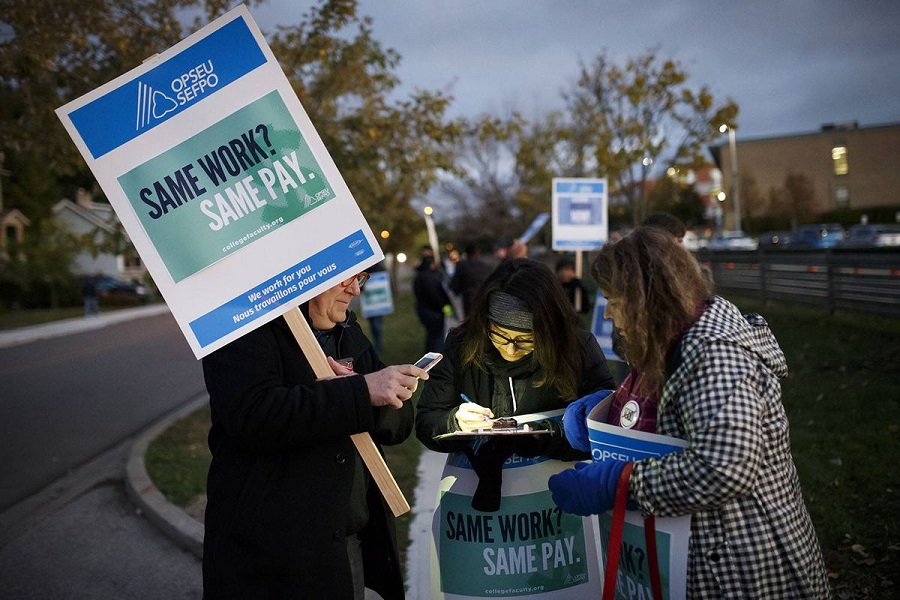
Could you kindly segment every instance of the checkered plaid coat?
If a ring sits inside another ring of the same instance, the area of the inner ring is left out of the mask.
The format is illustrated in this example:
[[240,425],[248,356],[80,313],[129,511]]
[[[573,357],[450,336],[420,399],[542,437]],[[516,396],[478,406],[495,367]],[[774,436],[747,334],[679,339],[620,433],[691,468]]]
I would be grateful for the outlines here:
[[681,340],[682,362],[665,384],[658,410],[658,433],[688,440],[689,446],[681,453],[635,462],[630,493],[644,511],[663,517],[693,514],[688,559],[688,598],[802,599],[831,597],[823,561],[814,530],[802,498],[798,477],[790,452],[789,427],[781,400],[780,379],[788,374],[784,355],[763,318],[756,314],[743,317],[734,305],[716,296],[709,307]]

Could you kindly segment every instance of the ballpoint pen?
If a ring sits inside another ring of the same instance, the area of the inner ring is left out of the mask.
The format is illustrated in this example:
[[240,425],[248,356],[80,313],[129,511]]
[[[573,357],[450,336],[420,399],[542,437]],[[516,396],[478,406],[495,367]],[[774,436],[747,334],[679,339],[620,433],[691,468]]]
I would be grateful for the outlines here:
[[[480,404],[476,403],[469,398],[465,393],[460,393],[460,397],[463,401],[463,403],[469,403],[474,404],[478,406],[482,406]],[[484,421],[491,421],[491,420],[488,416],[483,414],[482,417]]]

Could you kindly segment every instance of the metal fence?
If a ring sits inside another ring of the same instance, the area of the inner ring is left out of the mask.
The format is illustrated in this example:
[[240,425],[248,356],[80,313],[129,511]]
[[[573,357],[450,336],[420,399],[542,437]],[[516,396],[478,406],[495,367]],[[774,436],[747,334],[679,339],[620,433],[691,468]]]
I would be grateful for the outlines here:
[[805,303],[822,307],[831,313],[837,310],[851,312],[864,312],[900,318],[900,249],[880,249],[866,250],[794,250],[786,249],[749,252],[703,250],[697,253],[698,260],[712,270],[717,293],[738,295],[756,298],[766,301],[773,300]]

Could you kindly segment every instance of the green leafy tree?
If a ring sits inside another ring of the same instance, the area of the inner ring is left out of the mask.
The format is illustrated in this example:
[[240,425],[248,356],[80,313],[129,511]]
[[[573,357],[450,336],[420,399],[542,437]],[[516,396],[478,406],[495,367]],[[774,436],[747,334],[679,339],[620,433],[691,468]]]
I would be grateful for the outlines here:
[[3,287],[8,287],[11,295],[5,300],[28,307],[42,307],[57,308],[63,304],[74,288],[74,281],[70,271],[75,259],[82,246],[81,240],[51,220],[45,220],[40,223],[37,235],[30,235],[22,245],[16,249],[16,255],[21,252],[22,260],[9,260],[3,266]]
[[441,172],[453,170],[455,143],[462,131],[462,123],[444,118],[452,98],[437,93],[418,90],[408,98],[392,102],[389,97],[399,83],[393,71],[401,59],[395,51],[384,48],[372,35],[371,18],[359,16],[356,0],[328,0],[310,10],[298,25],[280,26],[271,40],[271,47],[372,228],[391,231],[385,249],[408,249],[422,226],[422,216],[413,208],[413,201],[427,193]]
[[707,86],[692,89],[688,84],[688,73],[679,62],[661,59],[653,49],[619,66],[605,51],[588,64],[582,64],[578,79],[565,93],[574,146],[569,153],[580,157],[585,175],[608,177],[611,187],[626,197],[631,208],[633,223],[638,224],[647,214],[647,182],[653,168],[665,158],[670,166],[682,168],[697,168],[705,162],[702,152],[705,144],[719,136],[718,127],[722,124],[733,125],[739,108],[732,100],[717,106]]
[[[54,306],[58,303],[64,280],[76,252],[85,249],[93,251],[126,245],[121,230],[110,237],[100,230],[84,239],[67,235],[49,221],[51,207],[63,197],[82,187],[100,195],[100,189],[55,113],[55,109],[141,64],[143,60],[173,45],[201,25],[229,9],[231,2],[220,0],[17,0],[5,3],[0,16],[0,150],[6,154],[9,176],[4,183],[4,206],[20,208],[32,221],[25,249],[27,263],[17,266],[18,289],[24,298],[33,298],[42,288]],[[188,24],[187,13],[194,15],[193,22]]]
[[[144,59],[173,45],[206,20],[222,14],[232,3],[225,0],[15,0],[5,3],[1,18],[4,24],[0,38],[0,142],[7,153],[39,158],[52,177],[72,176],[86,172],[86,168],[71,140],[54,113],[55,109],[141,64]],[[191,28],[183,25],[186,12],[193,12],[196,16]]]
[[[45,218],[57,199],[82,186],[100,197],[100,190],[53,110],[139,65],[145,59],[168,48],[234,5],[228,0],[15,0],[0,15],[0,145],[16,168],[6,206],[22,206],[34,221]],[[356,0],[322,0],[296,25],[279,27],[270,37],[270,45],[374,230],[391,229],[391,243],[406,244],[422,221],[409,203],[429,189],[441,170],[453,168],[452,144],[459,125],[444,120],[451,98],[422,90],[405,99],[392,102],[387,99],[399,82],[393,72],[400,58],[394,51],[384,49],[372,36],[370,19],[358,17]],[[46,182],[41,188],[31,173],[42,173]],[[109,244],[116,245],[122,240],[110,239]]]

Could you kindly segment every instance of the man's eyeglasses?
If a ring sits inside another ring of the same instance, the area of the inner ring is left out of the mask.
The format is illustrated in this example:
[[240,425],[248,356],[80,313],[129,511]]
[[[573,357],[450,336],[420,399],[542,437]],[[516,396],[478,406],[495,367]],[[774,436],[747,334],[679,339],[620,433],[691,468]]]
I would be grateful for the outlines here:
[[534,339],[524,339],[520,338],[514,339],[509,338],[494,330],[489,330],[489,336],[492,342],[499,346],[505,346],[511,343],[515,349],[521,351],[530,351],[534,349]]
[[340,283],[342,287],[349,287],[355,281],[361,289],[370,276],[367,272],[361,272],[345,280]]

